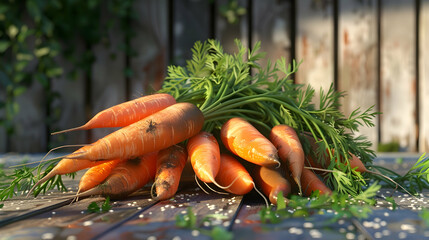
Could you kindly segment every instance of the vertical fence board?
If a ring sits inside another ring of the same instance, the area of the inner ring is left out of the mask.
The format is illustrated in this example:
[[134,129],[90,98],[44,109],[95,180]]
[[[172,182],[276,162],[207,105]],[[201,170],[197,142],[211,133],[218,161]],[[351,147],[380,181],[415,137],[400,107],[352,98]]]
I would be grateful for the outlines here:
[[[53,109],[59,109],[60,113],[58,121],[53,123],[50,127],[51,132],[68,129],[82,125],[86,122],[85,103],[85,83],[81,71],[74,80],[69,79],[65,76],[52,81],[52,91],[55,91],[59,93],[60,97],[53,102]],[[87,135],[85,131],[77,131],[75,132],[65,133],[52,136],[51,139],[53,146],[48,146],[51,148],[59,145],[78,144],[89,142],[86,138]],[[68,73],[72,68],[76,68],[76,66],[72,66],[72,64],[61,58],[57,59],[60,61],[65,73]],[[75,52],[83,53],[83,48],[76,46]],[[67,151],[71,151],[71,149],[66,149]]]
[[[7,135],[5,127],[4,128],[1,124],[0,127],[0,153],[2,152],[6,152],[7,150]],[[2,88],[0,88],[0,101],[5,101],[6,97],[6,89]],[[0,119],[6,117],[6,113],[4,108],[0,108]]]
[[[318,92],[320,88],[327,90],[334,80],[334,61],[333,56],[334,49],[333,42],[333,6],[331,1],[323,1],[303,0],[297,2],[297,18],[296,55],[297,61],[304,60],[296,76],[296,82],[302,84],[309,84]],[[319,99],[317,93],[315,99]]]
[[381,98],[381,142],[387,143],[394,141],[399,142],[401,147],[409,151],[416,151],[416,110],[415,106],[416,96],[415,55],[415,12],[414,1],[388,0],[390,1],[382,1],[381,26],[381,88],[379,93]]
[[135,35],[131,40],[131,47],[136,54],[131,60],[132,77],[129,91],[131,96],[128,97],[133,99],[143,94],[149,93],[160,88],[166,72],[167,58],[168,32],[168,5],[166,0],[159,1],[157,0],[151,0],[149,1],[135,1],[133,9],[136,13],[136,17],[133,21],[133,26]]
[[211,6],[210,1],[202,0],[179,0],[173,1],[174,5],[173,34],[173,42],[172,51],[173,55],[171,61],[173,64],[184,66],[186,60],[190,58],[192,54],[191,49],[196,41],[202,41],[202,42],[211,37],[210,35],[211,31],[210,20],[213,16],[210,16],[210,8]]
[[428,152],[429,150],[429,108],[429,104],[427,98],[429,95],[429,1],[426,0],[421,1],[419,34],[419,45],[420,53],[419,57],[420,63],[419,72],[420,90],[419,100],[419,109],[420,124],[419,128],[420,132],[419,139],[419,152]]
[[268,59],[273,62],[283,57],[289,62],[291,53],[291,30],[290,13],[292,12],[290,1],[286,0],[276,1],[271,0],[267,1],[254,1],[253,6],[252,19],[253,25],[251,29],[252,33],[252,42],[261,41],[261,51],[266,52],[267,53],[266,58],[261,61],[261,65],[265,66]]
[[[114,26],[109,29],[108,28],[110,44],[107,46],[101,43],[93,47],[93,50],[96,60],[92,66],[91,85],[92,116],[102,110],[125,101],[126,99],[126,86],[124,73],[125,67],[125,55],[123,51],[119,50],[119,46],[124,43],[124,37],[122,33],[119,29],[119,23],[116,21]],[[112,129],[96,129],[92,131],[92,139],[89,141],[93,142],[111,132],[112,132]],[[102,16],[102,21],[107,21],[109,18],[107,11],[104,10]]]
[[[231,53],[236,52],[237,48],[234,42],[235,39],[239,39],[245,47],[249,47],[248,36],[248,25],[247,16],[252,13],[249,13],[247,9],[245,15],[237,16],[238,18],[237,22],[228,22],[227,18],[223,14],[221,8],[226,7],[229,1],[227,0],[221,0],[216,2],[215,6],[217,11],[216,20],[215,18],[216,24],[215,35],[222,45],[225,52]],[[247,0],[238,0],[238,6],[248,9],[248,4],[249,4]]]
[[[364,111],[373,105],[376,112],[378,96],[377,87],[378,76],[377,67],[377,8],[375,0],[371,1],[346,0],[344,1],[339,1],[339,18],[338,51],[339,57],[338,76],[338,91],[345,91],[347,95],[342,100],[342,110],[347,117],[353,110],[359,108]],[[378,132],[377,127],[372,127],[362,126],[357,134],[365,136],[372,142],[375,150],[378,139]],[[373,123],[377,123],[376,118]]]
[[10,138],[10,151],[24,153],[45,151],[47,147],[47,141],[45,119],[46,110],[45,101],[45,93],[42,86],[36,80],[27,90],[25,93],[17,97],[17,102],[20,106],[20,110],[14,119],[15,127],[15,133]]

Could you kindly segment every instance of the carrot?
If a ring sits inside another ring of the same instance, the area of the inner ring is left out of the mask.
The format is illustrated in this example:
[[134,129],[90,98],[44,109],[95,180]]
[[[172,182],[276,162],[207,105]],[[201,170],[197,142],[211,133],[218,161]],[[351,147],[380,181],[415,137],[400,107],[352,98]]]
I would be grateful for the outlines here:
[[285,125],[281,124],[276,126],[271,129],[270,140],[277,149],[279,156],[282,161],[289,169],[295,182],[297,183],[299,189],[301,189],[301,184],[300,182],[302,170],[304,167],[305,155],[300,141],[295,131],[292,127]]
[[241,163],[233,157],[229,155],[225,154],[220,154],[220,168],[218,173],[215,179],[218,184],[225,186],[230,186],[224,190],[237,195],[243,195],[251,191],[255,187],[254,182],[252,178],[249,173]]
[[157,152],[152,152],[142,156],[130,159],[117,165],[112,171],[105,181],[95,187],[75,195],[76,198],[89,197],[87,196],[99,195],[108,196],[115,199],[123,198],[145,186],[150,181],[154,179],[156,172],[156,164]]
[[[315,161],[313,154],[308,154],[306,158],[305,165],[315,168],[325,168],[330,165],[331,161],[329,156],[329,152],[330,151],[326,150],[326,154],[323,154],[322,159]],[[355,155],[351,153],[350,154],[349,162],[351,169],[355,168],[355,170],[362,173],[364,172],[368,172],[368,170],[360,159],[360,158]],[[318,148],[318,146],[315,139],[311,136],[307,134],[302,135],[309,141],[311,148],[311,152],[316,152]]]
[[189,139],[187,145],[187,149],[192,166],[196,175],[200,180],[204,182],[209,183],[215,182],[215,178],[219,170],[220,164],[220,150],[219,145],[215,137],[210,133],[203,131]]
[[52,135],[62,133],[78,130],[86,130],[95,128],[116,127],[122,127],[127,126],[140,120],[150,115],[176,103],[176,100],[171,95],[164,93],[159,93],[141,97],[134,100],[128,101],[114,106],[106,109],[98,113],[84,125],[77,127],[52,133]]
[[[103,161],[95,161],[84,159],[79,159],[63,158],[62,160],[58,162],[56,166],[46,175],[33,185],[33,186],[30,190],[27,195],[27,197],[33,192],[36,187],[52,178],[53,177],[58,175],[62,175],[76,172],[77,171],[92,167],[109,161],[111,160]],[[88,145],[87,145],[83,147],[75,151],[75,152],[86,151],[86,149],[90,146]],[[115,161],[117,160],[113,160],[111,161]]]
[[331,194],[332,190],[326,186],[323,182],[315,173],[308,169],[304,168],[302,172],[301,181],[302,187],[302,191],[305,197],[306,196],[310,196],[312,192],[318,190],[321,195],[324,194]]
[[253,175],[257,186],[259,186],[262,191],[265,195],[269,197],[270,202],[273,204],[277,204],[278,195],[281,191],[287,202],[287,196],[291,191],[291,186],[286,178],[282,176],[281,172],[277,169],[267,168],[268,167],[257,166],[254,170]]
[[164,200],[173,197],[176,192],[177,192],[180,180],[181,175],[187,161],[187,154],[186,150],[178,145],[173,145],[169,147],[160,151],[159,152],[157,158],[157,167],[155,179],[151,189],[155,188],[156,196],[152,195],[155,200]]
[[[98,165],[92,167],[87,170],[84,175],[80,179],[77,193],[84,192],[98,185],[104,181],[111,172],[121,161],[121,160],[117,159],[119,160],[112,160],[104,162]],[[75,160],[78,161],[80,160]]]
[[170,146],[181,142],[197,134],[201,129],[204,123],[204,117],[201,111],[193,104],[184,102],[175,104],[151,115],[135,123],[120,129],[98,140],[83,151],[73,153],[68,158],[87,159],[91,160],[98,159],[106,159],[123,158],[128,159],[143,155],[147,153],[161,150]]
[[226,148],[243,159],[258,165],[270,167],[280,165],[277,150],[274,145],[253,126],[248,122],[241,118],[236,117],[230,119],[221,126],[221,139]]

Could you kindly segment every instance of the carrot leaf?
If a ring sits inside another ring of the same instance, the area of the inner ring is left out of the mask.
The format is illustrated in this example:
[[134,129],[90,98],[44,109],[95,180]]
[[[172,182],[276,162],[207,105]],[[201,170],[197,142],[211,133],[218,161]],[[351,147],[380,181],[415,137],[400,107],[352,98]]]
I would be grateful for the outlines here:
[[287,63],[285,58],[281,58],[274,62],[267,61],[263,67],[259,62],[265,58],[265,52],[260,52],[261,43],[257,42],[253,48],[247,49],[242,42],[236,40],[237,51],[232,54],[225,52],[217,40],[209,39],[204,42],[196,42],[192,50],[192,56],[185,66],[169,66],[167,76],[160,91],[172,94],[178,102],[186,101],[194,103],[201,109],[205,118],[204,131],[213,132],[218,131],[224,122],[234,117],[241,117],[267,132],[277,124],[287,124],[295,128],[298,133],[309,132],[318,142],[320,138],[319,150],[320,154],[329,148],[335,150],[328,155],[332,159],[345,159],[341,161],[331,161],[336,163],[329,167],[329,171],[336,167],[345,173],[344,175],[336,173],[328,173],[327,184],[335,190],[354,196],[360,193],[366,184],[364,180],[350,167],[349,160],[350,153],[354,154],[369,166],[375,156],[370,143],[365,137],[356,137],[352,135],[363,125],[374,126],[374,118],[378,113],[373,111],[373,107],[366,109],[355,109],[349,116],[345,116],[340,110],[341,103],[345,93],[336,91],[333,84],[326,90],[320,89],[319,99],[315,99],[316,92],[312,87],[294,83],[291,78],[298,70],[301,63],[294,60],[291,64]]

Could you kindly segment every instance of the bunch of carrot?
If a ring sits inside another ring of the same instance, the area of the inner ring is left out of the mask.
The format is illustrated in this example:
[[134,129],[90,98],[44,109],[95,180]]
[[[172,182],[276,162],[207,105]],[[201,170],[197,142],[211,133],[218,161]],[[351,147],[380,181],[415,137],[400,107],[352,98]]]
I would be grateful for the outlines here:
[[[310,102],[314,93],[311,87],[304,91],[287,78],[299,68],[295,63],[289,69],[282,58],[275,67],[260,68],[256,61],[264,55],[256,54],[259,44],[244,57],[246,50],[238,41],[239,53],[232,55],[224,53],[219,43],[211,39],[203,44],[197,42],[193,51],[194,55],[185,68],[174,66],[169,66],[169,74],[162,89],[156,93],[116,105],[97,114],[83,126],[55,133],[104,127],[122,127],[93,143],[84,146],[64,158],[30,190],[29,194],[38,186],[54,176],[89,168],[81,180],[77,197],[84,197],[92,195],[104,195],[114,197],[125,197],[152,181],[152,197],[160,201],[172,197],[178,189],[184,167],[189,160],[198,183],[202,182],[215,192],[238,194],[246,194],[254,189],[269,198],[271,203],[276,203],[280,191],[285,197],[294,193],[307,195],[316,190],[328,194],[333,190],[344,189],[350,193],[357,193],[361,185],[351,186],[336,186],[331,173],[335,167],[356,179],[361,179],[360,173],[366,172],[365,163],[370,164],[372,154],[365,142],[352,138],[345,130],[356,130],[362,119],[368,125],[373,114],[367,111],[346,120],[336,107],[341,94],[331,91],[321,97],[320,110],[315,109]],[[280,69],[287,75],[280,79],[276,74]],[[256,74],[251,75],[251,69],[258,70]]]
[[[242,118],[234,117],[225,122],[220,130],[220,145],[218,139],[211,133],[202,130],[204,119],[203,113],[192,103],[177,103],[171,95],[163,93],[150,95],[106,109],[93,118],[84,126],[65,131],[103,127],[125,126],[91,144],[86,145],[62,159],[50,172],[35,184],[29,194],[39,185],[56,175],[65,174],[88,168],[90,169],[81,177],[76,198],[94,195],[103,195],[115,198],[124,197],[138,190],[153,180],[152,193],[154,199],[163,200],[173,197],[178,189],[183,169],[189,159],[197,179],[207,184],[211,183],[218,188],[234,194],[242,195],[259,188],[269,199],[271,203],[276,203],[278,194],[282,192],[285,198],[294,191],[294,185],[307,196],[316,189],[325,194],[331,191],[312,171],[304,168],[306,158],[298,136],[293,128],[283,124],[273,127],[268,138],[247,121]],[[250,162],[246,168],[242,161]],[[136,117],[137,112],[140,116]]]

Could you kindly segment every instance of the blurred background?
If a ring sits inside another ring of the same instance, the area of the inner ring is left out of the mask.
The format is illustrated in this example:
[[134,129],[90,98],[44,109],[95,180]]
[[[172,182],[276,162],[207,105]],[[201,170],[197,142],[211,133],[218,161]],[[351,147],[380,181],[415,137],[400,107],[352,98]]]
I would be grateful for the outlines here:
[[50,132],[79,126],[101,110],[159,89],[166,74],[166,69],[169,64],[183,65],[190,56],[194,42],[216,37],[228,53],[235,50],[234,39],[238,38],[250,48],[259,40],[268,59],[275,60],[283,56],[290,60],[304,60],[293,81],[309,84],[316,89],[327,89],[332,83],[338,91],[346,91],[347,95],[342,101],[342,109],[346,115],[359,107],[364,110],[372,106],[382,114],[375,121],[376,127],[362,127],[359,133],[366,136],[373,144],[376,151],[424,152],[429,150],[429,102],[424,98],[429,96],[429,0],[192,0],[1,0],[0,5],[0,152],[17,152],[24,153],[43,152],[60,145],[92,142],[112,131],[108,129],[75,132],[51,137]]

